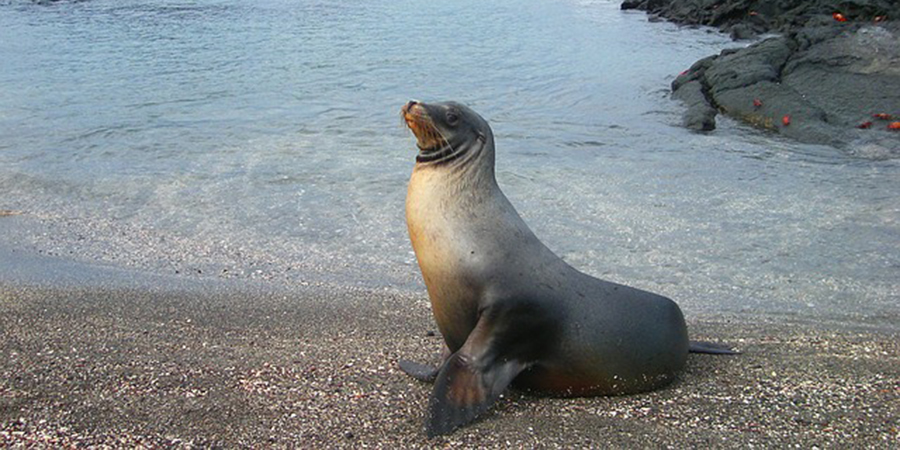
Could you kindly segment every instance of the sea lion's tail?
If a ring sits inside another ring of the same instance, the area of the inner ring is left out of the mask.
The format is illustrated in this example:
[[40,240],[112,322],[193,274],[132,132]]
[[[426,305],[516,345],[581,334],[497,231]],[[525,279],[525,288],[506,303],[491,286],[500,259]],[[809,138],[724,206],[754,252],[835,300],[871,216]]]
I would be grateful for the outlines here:
[[734,355],[742,353],[724,344],[702,341],[690,341],[689,352],[692,353],[710,354],[721,355]]

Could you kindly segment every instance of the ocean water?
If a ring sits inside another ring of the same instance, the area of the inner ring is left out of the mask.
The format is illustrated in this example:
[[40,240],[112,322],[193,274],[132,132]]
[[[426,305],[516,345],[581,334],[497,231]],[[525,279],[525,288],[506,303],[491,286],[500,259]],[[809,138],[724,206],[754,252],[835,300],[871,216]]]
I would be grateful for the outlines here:
[[737,45],[714,31],[650,22],[642,12],[620,12],[618,1],[555,0],[459,1],[189,0],[106,0],[39,2],[0,1],[0,209],[23,213],[6,218],[5,244],[54,257],[181,276],[266,279],[273,283],[339,283],[383,289],[423,290],[406,232],[403,211],[406,185],[415,157],[414,139],[401,123],[398,109],[408,100],[456,100],[472,106],[492,123],[497,143],[498,182],[537,235],[566,260],[587,273],[672,296],[690,314],[742,313],[897,328],[900,317],[900,165],[897,159],[867,158],[843,149],[799,144],[720,118],[716,132],[696,135],[679,127],[682,106],[669,98],[668,83],[697,59]]

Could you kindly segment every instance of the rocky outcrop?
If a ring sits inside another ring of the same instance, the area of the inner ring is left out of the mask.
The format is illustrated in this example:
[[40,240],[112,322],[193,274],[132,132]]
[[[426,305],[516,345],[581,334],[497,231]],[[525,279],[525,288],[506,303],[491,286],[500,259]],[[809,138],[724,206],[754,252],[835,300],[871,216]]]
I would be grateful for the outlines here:
[[672,82],[673,97],[682,100],[688,108],[684,116],[685,127],[700,131],[714,130],[717,111],[755,126],[774,131],[803,142],[839,146],[868,157],[900,157],[900,122],[900,24],[890,19],[900,16],[900,5],[877,0],[846,2],[807,2],[791,1],[759,2],[746,1],[628,0],[666,18],[675,17],[679,22],[715,25],[731,30],[742,24],[752,28],[754,33],[780,30],[783,34],[740,49],[730,49],[697,62]]
[[713,26],[730,33],[735,39],[745,39],[754,37],[764,33],[787,33],[803,27],[824,17],[832,18],[836,12],[848,23],[874,22],[876,20],[898,19],[898,5],[896,0],[777,0],[770,1],[760,0],[626,0],[621,5],[621,9],[638,9],[646,11],[652,15],[683,24]]

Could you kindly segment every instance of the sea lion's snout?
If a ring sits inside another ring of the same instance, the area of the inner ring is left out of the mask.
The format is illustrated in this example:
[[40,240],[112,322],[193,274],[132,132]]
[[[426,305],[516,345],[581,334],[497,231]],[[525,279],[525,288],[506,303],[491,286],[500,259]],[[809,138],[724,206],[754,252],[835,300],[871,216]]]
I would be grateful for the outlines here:
[[401,114],[407,126],[417,138],[417,146],[422,150],[428,150],[440,147],[443,141],[442,135],[438,131],[423,104],[412,99],[401,108]]
[[416,123],[416,116],[421,116],[425,114],[424,107],[423,109],[416,100],[412,100],[407,103],[401,108],[401,115],[405,121],[408,127],[415,133]]
[[406,121],[408,125],[415,122],[415,116],[427,116],[425,109],[421,103],[415,100],[409,100],[401,109],[401,114]]

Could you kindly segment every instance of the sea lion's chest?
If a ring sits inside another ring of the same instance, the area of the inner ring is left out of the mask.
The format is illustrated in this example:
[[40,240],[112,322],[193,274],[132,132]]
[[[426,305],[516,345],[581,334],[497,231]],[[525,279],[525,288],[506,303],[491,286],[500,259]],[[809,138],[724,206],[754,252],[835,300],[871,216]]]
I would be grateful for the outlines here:
[[430,297],[433,313],[439,328],[451,350],[455,351],[462,345],[477,321],[478,303],[484,288],[473,266],[477,262],[472,256],[472,247],[477,245],[471,229],[460,215],[460,200],[452,189],[448,189],[448,180],[438,171],[416,167],[410,180],[406,204],[406,217],[410,239]]

